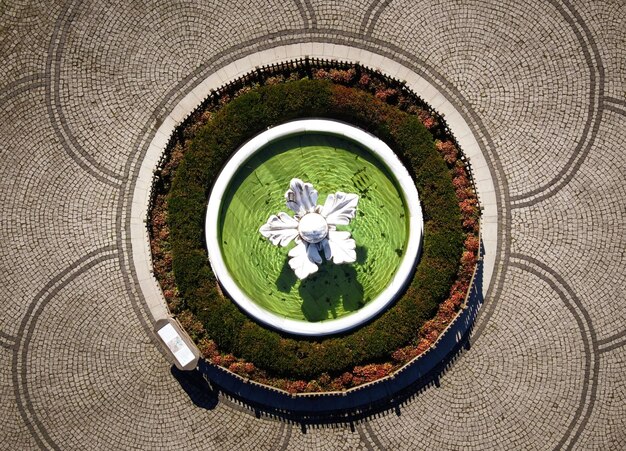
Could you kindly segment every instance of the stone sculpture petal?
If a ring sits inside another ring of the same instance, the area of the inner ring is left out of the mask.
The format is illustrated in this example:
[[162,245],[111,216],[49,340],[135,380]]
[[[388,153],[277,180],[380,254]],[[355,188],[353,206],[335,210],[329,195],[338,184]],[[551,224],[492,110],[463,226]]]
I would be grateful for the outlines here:
[[356,261],[356,244],[354,239],[350,238],[350,233],[346,231],[329,231],[328,240],[333,262],[336,264],[351,263]]
[[277,215],[273,215],[269,218],[268,222],[259,229],[260,233],[265,237],[269,239],[272,244],[284,247],[295,238],[298,236],[298,221],[282,211]]
[[327,238],[320,243],[324,252],[324,257],[327,259],[325,260],[330,260],[332,256],[332,255],[328,238]]
[[306,183],[299,179],[295,178],[290,181],[290,189],[285,194],[287,207],[294,211],[297,215],[302,216],[307,213],[313,212],[316,206],[318,196],[318,192],[316,191],[311,183]]
[[[290,257],[289,261],[289,265],[300,280],[304,279],[318,270],[318,265],[309,258],[308,248],[316,248],[316,245],[309,245],[301,240],[294,248],[289,251],[288,256]],[[317,254],[319,258],[319,252]]]
[[320,214],[327,219],[328,224],[335,225],[346,225],[355,217],[357,204],[359,199],[358,195],[354,194],[349,194],[340,192],[328,196]]
[[310,261],[311,261],[319,265],[323,261],[319,251],[318,244],[311,244],[307,243],[307,255]]

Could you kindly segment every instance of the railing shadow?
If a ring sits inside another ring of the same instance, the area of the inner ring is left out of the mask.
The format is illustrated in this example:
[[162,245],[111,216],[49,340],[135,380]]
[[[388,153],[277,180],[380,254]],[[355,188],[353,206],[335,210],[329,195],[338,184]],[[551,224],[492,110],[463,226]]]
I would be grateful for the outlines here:
[[417,359],[386,379],[344,392],[325,394],[293,395],[248,381],[202,360],[196,370],[187,374],[173,368],[172,372],[195,404],[211,410],[217,404],[218,394],[253,412],[258,417],[263,415],[300,425],[304,433],[308,427],[343,424],[353,428],[355,424],[373,416],[392,414],[401,415],[403,406],[429,387],[439,387],[441,379],[464,351],[470,348],[470,337],[475,319],[483,300],[483,261],[479,260],[475,276],[465,305],[456,320],[441,337],[436,345]]

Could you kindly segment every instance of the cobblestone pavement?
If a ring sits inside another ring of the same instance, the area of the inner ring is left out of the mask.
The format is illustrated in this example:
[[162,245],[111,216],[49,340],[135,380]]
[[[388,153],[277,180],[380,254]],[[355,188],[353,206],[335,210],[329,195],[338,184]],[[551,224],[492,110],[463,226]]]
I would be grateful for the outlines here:
[[[74,0],[45,2],[14,0],[0,4],[0,196],[0,282],[5,293],[0,324],[0,448],[5,449],[339,449],[626,449],[626,225],[626,4],[621,0],[390,0],[296,0],[118,1]],[[177,100],[214,71],[237,58],[284,43],[313,41],[348,44],[393,58],[435,81],[460,109],[493,165],[500,202],[502,248],[498,262],[500,273],[476,323],[470,351],[463,353],[442,377],[440,387],[429,387],[397,410],[350,427],[308,429],[255,415],[223,398],[204,409],[191,401],[158,348],[129,261],[126,222],[132,183],[142,150]]]

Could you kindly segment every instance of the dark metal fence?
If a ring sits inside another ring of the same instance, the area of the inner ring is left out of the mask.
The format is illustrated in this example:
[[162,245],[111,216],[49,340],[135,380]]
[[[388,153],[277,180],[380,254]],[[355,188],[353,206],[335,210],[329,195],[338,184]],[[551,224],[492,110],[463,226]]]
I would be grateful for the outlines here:
[[[481,240],[481,252],[466,299],[458,315],[440,336],[433,346],[391,375],[379,380],[340,392],[306,393],[293,394],[249,380],[201,359],[197,369],[215,390],[235,402],[255,411],[258,415],[263,414],[303,424],[338,423],[352,424],[366,417],[395,409],[397,414],[402,404],[430,384],[438,385],[439,378],[465,347],[469,347],[469,336],[482,301],[482,277],[483,269]],[[347,62],[305,57],[261,67],[212,91],[192,115],[177,128],[181,130],[188,125],[198,111],[219,108],[222,99],[235,97],[244,88],[257,85],[264,85],[270,78],[280,76],[286,79],[296,74],[296,78],[313,78],[314,71],[321,69],[328,70],[337,69],[342,70],[355,69],[357,77],[367,74],[398,90],[415,101],[417,105],[436,118],[441,127],[440,134],[458,144],[444,119],[407,86],[404,81],[390,77],[372,68]],[[158,165],[159,170],[164,166],[177,139],[183,138],[175,131]],[[470,162],[461,152],[461,159],[465,165],[474,188],[474,179]],[[155,198],[153,181],[150,212]],[[154,177],[156,182],[159,177],[158,169]]]

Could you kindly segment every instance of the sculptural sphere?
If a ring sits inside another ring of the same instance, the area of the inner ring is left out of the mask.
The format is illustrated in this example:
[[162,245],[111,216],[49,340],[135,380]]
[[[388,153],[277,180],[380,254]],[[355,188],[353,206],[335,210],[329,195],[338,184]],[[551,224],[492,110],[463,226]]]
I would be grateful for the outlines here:
[[301,238],[308,243],[315,244],[320,242],[328,236],[329,228],[327,221],[323,216],[317,213],[308,213],[299,221],[298,231]]

